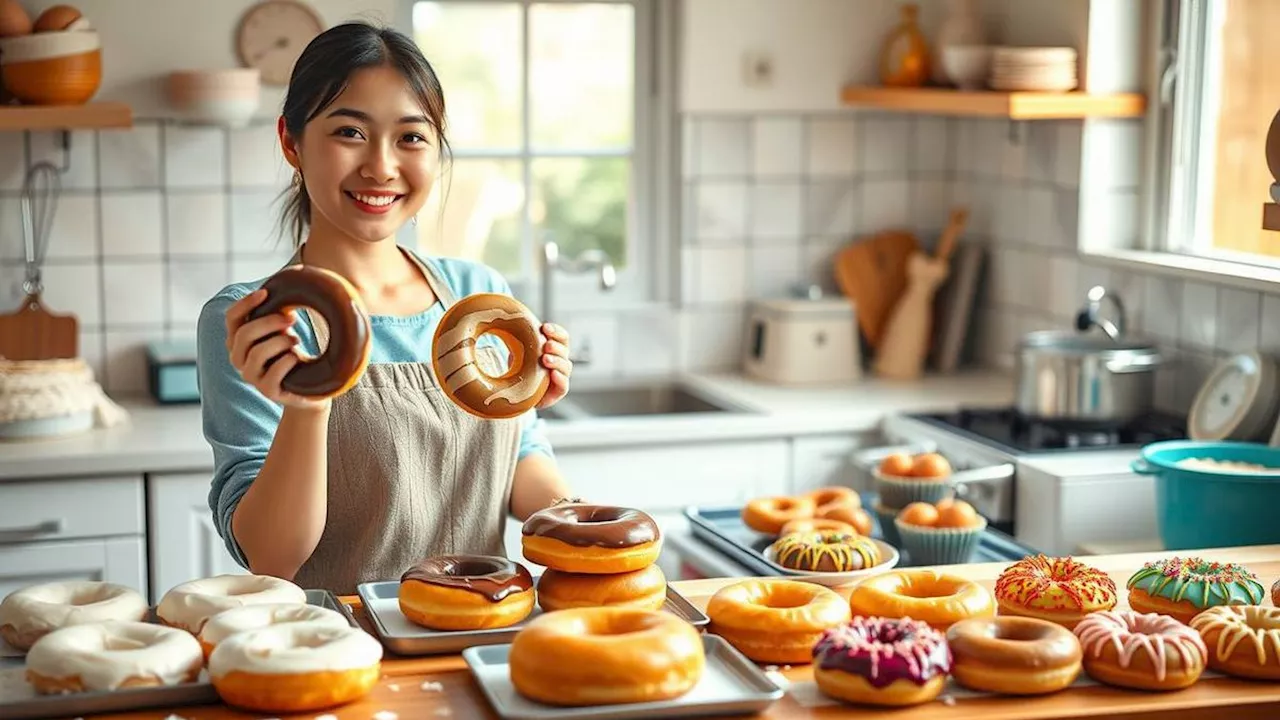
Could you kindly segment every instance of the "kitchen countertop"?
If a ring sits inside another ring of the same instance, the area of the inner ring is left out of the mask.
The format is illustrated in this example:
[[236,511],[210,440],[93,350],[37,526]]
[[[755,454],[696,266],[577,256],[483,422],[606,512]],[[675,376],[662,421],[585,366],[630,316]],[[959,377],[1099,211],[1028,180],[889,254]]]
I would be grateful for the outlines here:
[[[1061,720],[1091,717],[1125,718],[1132,720],[1172,716],[1183,718],[1272,718],[1280,716],[1280,683],[1239,680],[1216,675],[1206,676],[1187,689],[1166,693],[1153,693],[1109,687],[1087,682],[1045,697],[1007,697],[944,693],[938,700],[903,709],[882,709],[842,704],[821,694],[813,683],[810,666],[786,666],[773,673],[774,680],[787,687],[787,694],[758,717],[767,719],[856,718],[872,720]],[[459,655],[417,658],[385,657],[382,677],[369,696],[354,704],[328,711],[339,720],[377,718],[379,712],[393,712],[400,718],[496,718]],[[1239,562],[1252,570],[1267,587],[1280,573],[1280,545],[1181,552],[1182,556],[1197,554],[1208,560]],[[1108,573],[1121,590],[1119,609],[1128,608],[1123,589],[1126,579],[1146,561],[1176,554],[1167,552],[1097,556],[1089,557],[1086,562]],[[164,717],[167,711],[184,720],[228,720],[260,717],[215,705],[102,716],[100,720],[140,720]],[[716,590],[739,579],[714,579],[671,583],[674,588],[702,610]],[[937,569],[992,587],[1005,562],[948,566]],[[363,624],[368,623],[358,605],[354,611]],[[849,587],[837,590],[847,597]]]
[[[655,443],[684,443],[874,430],[886,413],[949,410],[963,404],[1007,404],[1013,400],[1013,379],[1001,371],[981,370],[945,376],[928,376],[917,381],[889,381],[868,377],[862,381],[834,386],[794,388],[766,384],[735,374],[695,374],[678,377],[692,389],[741,407],[745,412],[729,413],[601,418],[567,421],[547,420],[547,432],[553,446],[561,450]],[[158,472],[204,471],[212,467],[212,454],[202,434],[200,409],[198,405],[162,406],[140,396],[117,399],[131,414],[130,424],[64,438],[0,443],[0,480]],[[574,389],[600,386],[600,382],[575,382]]]

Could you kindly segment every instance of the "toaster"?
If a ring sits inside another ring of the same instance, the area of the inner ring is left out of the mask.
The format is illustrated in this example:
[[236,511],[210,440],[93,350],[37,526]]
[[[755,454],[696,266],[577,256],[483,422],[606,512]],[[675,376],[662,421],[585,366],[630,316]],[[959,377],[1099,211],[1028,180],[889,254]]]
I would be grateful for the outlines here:
[[163,404],[187,404],[200,402],[200,396],[197,375],[196,344],[194,340],[178,340],[166,342],[153,342],[146,347],[146,358],[149,393],[156,402]]
[[785,298],[753,301],[749,306],[744,368],[747,375],[766,381],[781,384],[830,384],[850,382],[862,376],[860,340],[854,304],[846,297],[812,299]]

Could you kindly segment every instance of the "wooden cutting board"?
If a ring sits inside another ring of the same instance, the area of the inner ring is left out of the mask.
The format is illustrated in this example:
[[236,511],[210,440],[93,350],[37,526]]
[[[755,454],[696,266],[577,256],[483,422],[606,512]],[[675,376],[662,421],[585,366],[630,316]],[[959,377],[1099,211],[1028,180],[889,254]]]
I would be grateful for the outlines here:
[[60,359],[76,358],[78,354],[78,321],[74,315],[53,313],[43,304],[39,292],[24,296],[21,306],[12,313],[0,314],[0,357],[17,361]]
[[878,348],[883,337],[888,318],[894,306],[905,290],[907,279],[906,271],[908,260],[919,248],[919,242],[913,234],[895,230],[880,233],[854,242],[837,253],[834,264],[836,282],[842,292],[854,302],[860,330],[872,348]]

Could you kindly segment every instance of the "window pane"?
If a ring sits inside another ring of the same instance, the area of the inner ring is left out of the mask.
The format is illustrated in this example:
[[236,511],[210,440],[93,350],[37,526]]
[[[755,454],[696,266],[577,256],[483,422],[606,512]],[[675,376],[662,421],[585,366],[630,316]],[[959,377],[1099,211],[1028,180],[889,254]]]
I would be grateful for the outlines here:
[[534,184],[530,211],[533,224],[546,232],[559,244],[563,255],[572,257],[587,249],[598,248],[604,251],[618,268],[624,268],[627,256],[626,248],[629,222],[631,179],[629,158],[546,158],[533,160]]
[[[1213,196],[1211,230],[1211,241],[1213,249],[1261,254],[1280,259],[1280,234],[1261,229],[1262,203],[1269,201],[1268,189],[1273,181],[1265,160],[1266,136],[1280,97],[1280,74],[1274,71],[1280,60],[1280,44],[1275,41],[1275,28],[1280,25],[1280,3],[1254,0],[1218,0],[1215,9],[1224,20],[1218,33],[1208,45],[1219,50],[1219,62],[1210,61],[1207,67],[1214,75],[1206,75],[1206,101],[1203,121],[1208,132],[1202,139],[1201,172],[1211,172]],[[1220,102],[1211,104],[1215,94]]]
[[420,246],[426,253],[486,262],[510,279],[521,275],[522,217],[525,197],[520,160],[458,159],[453,162],[451,171],[441,177],[419,217],[417,229]]
[[440,78],[446,102],[449,139],[454,148],[517,148],[521,146],[522,80],[521,5],[517,3],[493,2],[447,2],[415,2],[413,16],[415,39]]
[[530,65],[531,143],[534,148],[629,149],[633,142],[634,68],[634,7],[628,3],[532,4],[530,11]]

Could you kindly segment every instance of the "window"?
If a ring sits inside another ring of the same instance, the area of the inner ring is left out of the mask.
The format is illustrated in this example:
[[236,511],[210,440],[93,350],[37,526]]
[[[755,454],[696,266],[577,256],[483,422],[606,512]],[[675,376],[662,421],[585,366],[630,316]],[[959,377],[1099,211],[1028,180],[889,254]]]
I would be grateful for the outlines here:
[[1166,68],[1163,84],[1166,102],[1153,104],[1161,134],[1154,187],[1153,242],[1170,252],[1280,268],[1280,233],[1262,230],[1262,204],[1269,201],[1268,189],[1273,180],[1265,161],[1266,135],[1280,105],[1280,73],[1273,72],[1280,59],[1280,48],[1272,33],[1280,24],[1280,2],[1265,0],[1166,0],[1162,30]]
[[[650,97],[653,33],[651,0],[600,0],[593,2],[514,0],[420,0],[411,4],[413,35],[438,73],[445,91],[449,138],[455,158],[443,177],[417,224],[418,244],[429,252],[483,261],[501,271],[518,291],[530,292],[537,284],[544,240],[557,241],[562,256],[571,257],[591,248],[605,252],[617,269],[617,291],[637,289],[653,261],[655,225],[652,221],[654,136],[657,105]],[[559,277],[556,284],[588,289],[590,282]]]

